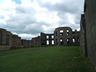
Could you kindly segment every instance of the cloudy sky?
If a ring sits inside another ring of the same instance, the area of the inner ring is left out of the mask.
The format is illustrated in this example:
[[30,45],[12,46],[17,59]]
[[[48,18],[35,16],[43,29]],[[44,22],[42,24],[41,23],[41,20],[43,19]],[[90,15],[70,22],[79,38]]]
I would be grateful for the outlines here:
[[7,30],[12,32],[13,33],[18,35],[24,39],[30,39],[35,36],[38,36],[40,32],[51,33],[53,33],[54,29],[58,27],[67,26],[71,27],[73,29],[78,29],[79,31],[80,27],[80,16],[82,12],[83,14],[83,8],[84,0],[0,0],[0,28],[2,28],[7,29]]

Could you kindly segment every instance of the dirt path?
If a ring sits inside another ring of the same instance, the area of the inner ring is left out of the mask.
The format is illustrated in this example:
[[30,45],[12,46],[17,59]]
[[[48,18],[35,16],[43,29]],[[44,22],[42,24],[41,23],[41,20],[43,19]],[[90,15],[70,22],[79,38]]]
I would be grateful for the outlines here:
[[0,56],[0,58],[8,57],[11,56],[18,55],[26,53],[37,52],[38,51],[48,49],[46,48],[39,48],[35,50],[26,50],[21,52],[9,54]]

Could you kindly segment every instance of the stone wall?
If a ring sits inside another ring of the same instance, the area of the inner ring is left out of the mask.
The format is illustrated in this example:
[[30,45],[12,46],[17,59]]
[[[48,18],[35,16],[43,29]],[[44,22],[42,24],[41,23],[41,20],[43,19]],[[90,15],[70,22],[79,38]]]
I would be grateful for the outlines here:
[[72,46],[79,46],[80,44],[80,31],[75,30],[75,31],[72,32],[72,36],[73,34],[72,39],[72,43],[73,41]]
[[41,45],[44,46],[53,46],[54,44],[54,34],[49,34],[41,33]]
[[0,27],[0,50],[9,50],[12,44],[11,40],[12,36],[11,38],[12,34],[8,31],[4,30],[6,29],[1,29]]
[[39,36],[37,37],[32,38],[32,45],[33,47],[37,47],[41,46],[41,37]]
[[60,28],[56,28],[54,32],[54,35],[55,39],[54,37],[55,43],[55,45],[60,46],[78,46],[79,44],[79,31],[71,31],[73,30],[69,27],[58,27]]
[[[60,28],[56,28],[53,34],[50,34],[40,33],[40,36],[32,38],[32,40],[26,40],[20,39],[22,38],[17,35],[14,35],[8,31],[7,31],[4,29],[0,29],[0,50],[7,49],[9,50],[10,49],[25,48],[33,47],[46,46],[75,46],[79,45],[79,31],[71,31],[73,30],[69,27],[58,27]],[[2,48],[5,47],[7,48]],[[73,40],[74,38],[74,42]]]
[[31,48],[32,46],[32,44],[31,40],[26,40],[22,39],[21,41],[22,43],[22,47],[25,48]]
[[18,35],[12,35],[12,44],[11,48],[13,49],[20,48],[22,47],[21,42],[21,37],[18,37]]
[[42,33],[40,34],[41,38],[41,44],[42,46],[46,46],[46,37],[45,33],[40,32]]
[[[19,35],[14,35],[10,32],[4,29],[1,29],[0,27],[0,50],[7,50],[20,48],[24,48],[27,47],[25,48],[29,47],[27,48],[32,47],[32,41],[30,40],[26,40],[22,42],[20,41],[22,40],[21,37],[17,36]],[[23,44],[23,45],[22,46],[22,44]]]
[[0,51],[5,50],[10,50],[11,47],[8,45],[3,45],[1,46],[0,44]]
[[87,50],[87,46],[86,33],[86,28],[85,19],[85,15],[83,13],[81,16],[80,29],[81,27],[80,34],[80,45],[83,50],[84,55],[87,56],[88,56]]
[[84,15],[81,16],[81,39],[80,44],[83,49],[83,51],[86,57],[87,56],[95,66],[96,68],[96,0],[85,0],[84,11]]
[[40,33],[40,36],[33,38],[32,39],[32,44],[34,47],[37,46],[53,46],[54,44],[54,34],[50,34]]

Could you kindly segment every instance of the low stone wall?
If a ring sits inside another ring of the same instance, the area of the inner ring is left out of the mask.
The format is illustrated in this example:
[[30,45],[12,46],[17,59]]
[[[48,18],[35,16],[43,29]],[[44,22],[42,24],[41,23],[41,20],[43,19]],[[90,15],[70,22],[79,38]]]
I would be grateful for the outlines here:
[[0,51],[5,50],[10,50],[11,47],[9,46],[0,46]]

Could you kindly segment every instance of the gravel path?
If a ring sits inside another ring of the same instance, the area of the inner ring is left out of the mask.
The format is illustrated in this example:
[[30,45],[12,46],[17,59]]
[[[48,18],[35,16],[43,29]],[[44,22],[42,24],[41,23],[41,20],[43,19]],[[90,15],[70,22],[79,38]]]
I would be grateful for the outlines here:
[[11,56],[18,55],[26,53],[37,52],[38,51],[48,49],[46,48],[39,48],[35,50],[26,50],[21,52],[9,54],[0,56],[0,58],[8,57]]

